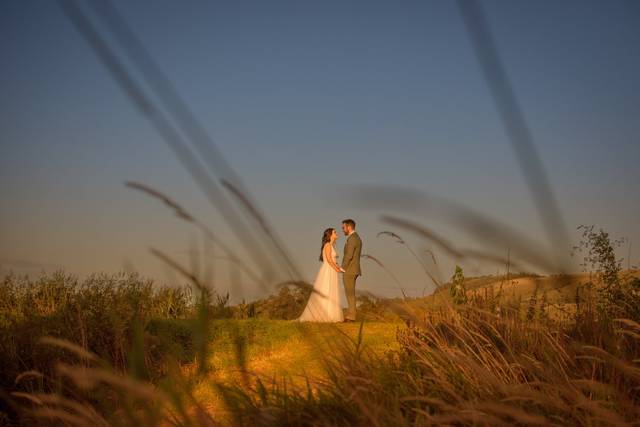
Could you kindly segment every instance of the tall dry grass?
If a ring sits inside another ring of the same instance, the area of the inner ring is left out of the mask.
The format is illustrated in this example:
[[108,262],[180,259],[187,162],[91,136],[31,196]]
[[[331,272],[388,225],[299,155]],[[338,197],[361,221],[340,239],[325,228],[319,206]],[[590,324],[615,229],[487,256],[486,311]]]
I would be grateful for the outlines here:
[[[427,312],[413,311],[411,327],[398,328],[397,335],[401,350],[378,355],[362,345],[362,336],[368,332],[364,322],[356,339],[338,336],[323,359],[324,375],[320,378],[307,378],[307,387],[296,386],[288,378],[275,378],[269,382],[254,376],[246,368],[246,342],[239,338],[234,345],[241,380],[231,383],[216,382],[206,376],[206,371],[195,373],[181,369],[179,361],[173,357],[166,375],[158,381],[150,381],[130,369],[124,373],[82,346],[58,339],[46,338],[39,345],[65,351],[68,357],[55,363],[52,375],[60,388],[47,391],[36,389],[11,393],[11,400],[19,409],[23,423],[38,425],[249,425],[603,425],[635,425],[640,417],[640,323],[629,318],[604,322],[594,313],[582,312],[575,322],[557,322],[541,316],[527,318],[525,309],[518,315],[499,315],[472,305]],[[198,401],[194,392],[195,384],[206,380],[223,405],[212,410],[206,401]],[[131,361],[144,354],[144,342],[134,336]],[[23,373],[16,381],[41,381],[43,373],[33,371]],[[205,358],[216,346],[205,346],[199,357]],[[586,321],[589,325],[590,335],[582,326]]]
[[630,425],[640,420],[640,373],[637,356],[640,349],[640,324],[630,320],[617,320],[608,341],[599,345],[574,339],[573,331],[553,324],[527,321],[520,317],[500,317],[485,311],[469,308],[462,310],[446,310],[429,317],[412,328],[399,330],[398,335],[403,350],[380,357],[360,348],[357,341],[337,346],[337,351],[326,359],[327,380],[312,391],[287,389],[283,383],[273,383],[269,389],[259,382],[250,391],[235,387],[225,390],[226,402],[233,411],[235,424],[280,425]]

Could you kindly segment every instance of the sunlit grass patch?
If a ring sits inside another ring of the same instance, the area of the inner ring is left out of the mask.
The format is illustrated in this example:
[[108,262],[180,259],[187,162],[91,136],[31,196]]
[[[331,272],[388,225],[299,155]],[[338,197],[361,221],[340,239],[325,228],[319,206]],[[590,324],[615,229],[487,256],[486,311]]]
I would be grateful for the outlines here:
[[[359,323],[324,324],[320,323],[300,323],[284,320],[271,320],[257,319],[243,320],[226,319],[212,321],[214,334],[211,344],[211,365],[213,369],[212,376],[221,380],[232,378],[238,367],[234,342],[238,335],[243,337],[246,348],[247,369],[257,375],[265,377],[289,376],[293,378],[304,375],[316,376],[321,374],[321,360],[331,351],[337,340],[356,339],[360,325]],[[403,325],[399,323],[366,322],[363,327],[363,345],[373,351],[379,353],[397,349],[396,330]]]
[[[200,402],[205,402],[208,410],[221,416],[224,412],[224,404],[219,393],[214,384],[234,386],[243,381],[236,350],[235,343],[239,336],[243,337],[246,346],[245,350],[246,364],[244,368],[249,373],[251,383],[259,379],[266,384],[285,383],[291,388],[304,389],[310,384],[327,382],[327,373],[323,362],[337,352],[336,343],[357,339],[360,323],[325,324],[321,323],[300,323],[284,320],[251,319],[247,320],[224,319],[212,321],[212,329],[214,334],[210,343],[210,363],[212,369],[208,377],[202,379],[194,391],[194,395]],[[380,355],[400,348],[396,339],[397,329],[405,327],[402,323],[365,322],[363,326],[362,344],[367,350]]]

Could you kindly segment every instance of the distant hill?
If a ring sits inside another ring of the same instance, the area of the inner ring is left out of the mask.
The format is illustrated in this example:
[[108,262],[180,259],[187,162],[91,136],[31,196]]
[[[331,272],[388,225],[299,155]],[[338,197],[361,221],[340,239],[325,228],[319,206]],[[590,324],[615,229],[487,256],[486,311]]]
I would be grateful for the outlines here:
[[[571,274],[562,274],[547,276],[525,273],[506,276],[486,276],[466,278],[464,282],[468,292],[472,293],[481,294],[487,290],[493,290],[494,295],[501,294],[506,297],[521,297],[525,299],[530,297],[536,292],[540,294],[546,292],[550,301],[573,303],[577,287],[588,283],[594,279],[589,273]],[[621,273],[621,278],[640,277],[640,270],[629,270]],[[447,283],[444,289],[437,292],[447,292],[451,284]]]
[[[474,306],[478,307],[514,309],[524,313],[532,306],[538,310],[542,308],[550,315],[556,318],[569,317],[575,310],[577,290],[581,289],[580,294],[584,295],[588,283],[594,281],[595,277],[591,276],[587,273],[575,274],[563,274],[544,276],[528,273],[517,273],[517,274],[497,276],[493,275],[465,278],[464,283],[468,299],[475,302]],[[378,314],[382,312],[380,305],[399,314],[405,309],[421,311],[426,310],[438,310],[453,303],[450,293],[451,283],[446,283],[439,290],[428,296],[403,300],[402,298],[386,299],[377,300],[374,305]],[[640,278],[640,270],[630,270],[620,273],[621,279]]]

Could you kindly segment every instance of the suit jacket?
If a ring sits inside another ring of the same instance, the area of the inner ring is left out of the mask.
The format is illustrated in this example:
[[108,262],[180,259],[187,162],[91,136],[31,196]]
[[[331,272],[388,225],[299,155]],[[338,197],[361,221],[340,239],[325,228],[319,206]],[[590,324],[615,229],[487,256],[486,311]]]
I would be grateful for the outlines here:
[[344,248],[342,263],[342,267],[346,272],[343,274],[357,275],[361,275],[360,261],[362,246],[362,242],[358,234],[354,231],[347,239]]

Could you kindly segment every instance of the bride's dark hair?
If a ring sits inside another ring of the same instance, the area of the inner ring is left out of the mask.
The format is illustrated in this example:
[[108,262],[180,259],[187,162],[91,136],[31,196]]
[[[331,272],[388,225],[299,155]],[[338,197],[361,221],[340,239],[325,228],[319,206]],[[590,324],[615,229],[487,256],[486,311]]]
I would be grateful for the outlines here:
[[324,245],[329,242],[330,242],[331,236],[334,230],[334,228],[328,228],[323,232],[321,248],[319,259],[321,261],[323,261],[323,253]]

